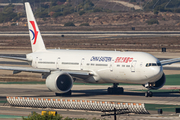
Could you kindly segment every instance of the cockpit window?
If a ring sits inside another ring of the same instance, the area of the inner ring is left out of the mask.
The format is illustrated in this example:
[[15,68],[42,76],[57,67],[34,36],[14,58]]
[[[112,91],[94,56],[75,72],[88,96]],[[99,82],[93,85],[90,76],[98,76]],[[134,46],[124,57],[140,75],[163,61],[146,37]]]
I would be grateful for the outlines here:
[[153,66],[161,66],[161,63],[159,62],[155,63],[148,63],[147,62],[146,67]]
[[159,66],[161,66],[161,63],[159,62],[156,64]]
[[157,66],[157,64],[156,63],[152,63],[152,66]]

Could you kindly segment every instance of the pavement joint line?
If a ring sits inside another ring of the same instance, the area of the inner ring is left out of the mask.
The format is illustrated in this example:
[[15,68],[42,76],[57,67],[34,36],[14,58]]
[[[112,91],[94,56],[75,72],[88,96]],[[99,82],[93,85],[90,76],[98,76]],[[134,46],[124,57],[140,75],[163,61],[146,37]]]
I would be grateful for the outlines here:
[[48,111],[49,110],[65,111],[72,111],[77,112],[75,111],[82,112],[88,112],[95,113],[93,112],[98,113],[103,113],[98,111],[94,111],[80,110],[66,109],[60,109],[46,108],[40,108],[26,107],[21,107],[7,106],[0,106],[0,108],[6,107],[7,108],[13,108],[11,107],[15,108],[26,109],[32,110],[31,109],[46,110]]

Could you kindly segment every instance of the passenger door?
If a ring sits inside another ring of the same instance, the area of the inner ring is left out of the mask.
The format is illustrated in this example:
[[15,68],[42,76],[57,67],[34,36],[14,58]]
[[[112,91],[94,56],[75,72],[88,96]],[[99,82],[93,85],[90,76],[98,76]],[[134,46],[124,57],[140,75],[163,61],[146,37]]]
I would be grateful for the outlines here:
[[131,72],[135,72],[135,68],[136,66],[137,60],[133,60],[133,61],[131,65]]
[[110,64],[110,71],[113,72],[114,63],[114,59],[113,58]]
[[85,58],[82,58],[81,61],[80,65],[80,69],[83,70],[83,69]]
[[36,57],[34,63],[35,67],[38,68],[38,57]]
[[56,69],[59,69],[60,67],[60,57],[58,57],[56,63]]

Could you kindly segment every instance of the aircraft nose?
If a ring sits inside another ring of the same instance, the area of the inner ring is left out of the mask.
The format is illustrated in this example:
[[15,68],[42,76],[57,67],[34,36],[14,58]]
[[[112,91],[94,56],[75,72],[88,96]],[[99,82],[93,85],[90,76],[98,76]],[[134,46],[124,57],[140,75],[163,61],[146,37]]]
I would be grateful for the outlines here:
[[161,78],[161,77],[163,74],[163,70],[162,66],[158,66],[160,67],[154,67],[153,70],[154,76],[157,78]]

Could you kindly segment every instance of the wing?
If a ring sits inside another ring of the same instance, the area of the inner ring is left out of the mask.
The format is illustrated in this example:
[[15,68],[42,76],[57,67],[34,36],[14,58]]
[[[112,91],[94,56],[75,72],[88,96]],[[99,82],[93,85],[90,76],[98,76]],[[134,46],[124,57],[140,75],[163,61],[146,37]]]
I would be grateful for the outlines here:
[[20,57],[16,57],[6,56],[0,56],[0,58],[12,59],[16,60],[25,61],[30,61],[28,59]]
[[50,70],[46,69],[40,69],[28,67],[19,67],[5,66],[0,66],[0,69],[5,70],[9,70],[13,71],[13,74],[15,74],[19,73],[23,71],[23,72],[27,72],[40,73],[50,73]]
[[175,63],[180,62],[180,58],[174,58],[176,59],[171,59],[159,61],[161,62],[162,66],[167,65],[169,65]]
[[[89,71],[81,71],[83,70],[75,71],[62,70],[60,70],[69,74],[73,77],[77,78],[78,80],[84,80],[88,78],[89,78],[89,77],[94,75],[95,74]],[[81,79],[79,79],[79,78],[80,78]]]
[[[29,72],[36,73],[40,73],[42,74],[42,78],[46,78],[51,72],[52,71],[60,71],[65,72],[69,74],[73,77],[82,79],[86,79],[91,76],[93,75],[93,73],[88,71],[80,71],[82,70],[76,71],[68,70],[64,70],[58,69],[60,70],[54,69],[43,69],[28,67],[20,67],[4,66],[0,66],[0,69],[5,70],[9,70],[13,71],[13,74],[16,74],[22,72]],[[17,60],[29,62],[31,62],[31,61],[25,58],[19,57],[4,56],[0,56],[0,58],[12,59]]]
[[74,77],[82,79],[86,79],[91,76],[93,76],[93,73],[88,71],[80,71],[82,70],[76,71],[68,70],[64,70],[58,69],[60,70],[54,69],[43,69],[28,67],[20,67],[4,66],[0,66],[0,69],[3,70],[9,70],[13,71],[13,74],[16,74],[22,72],[28,72],[37,73],[41,73],[41,74],[46,76],[42,76],[42,78],[46,78],[48,74],[49,75],[51,72],[52,71],[60,71],[65,72],[69,74],[73,77]]

